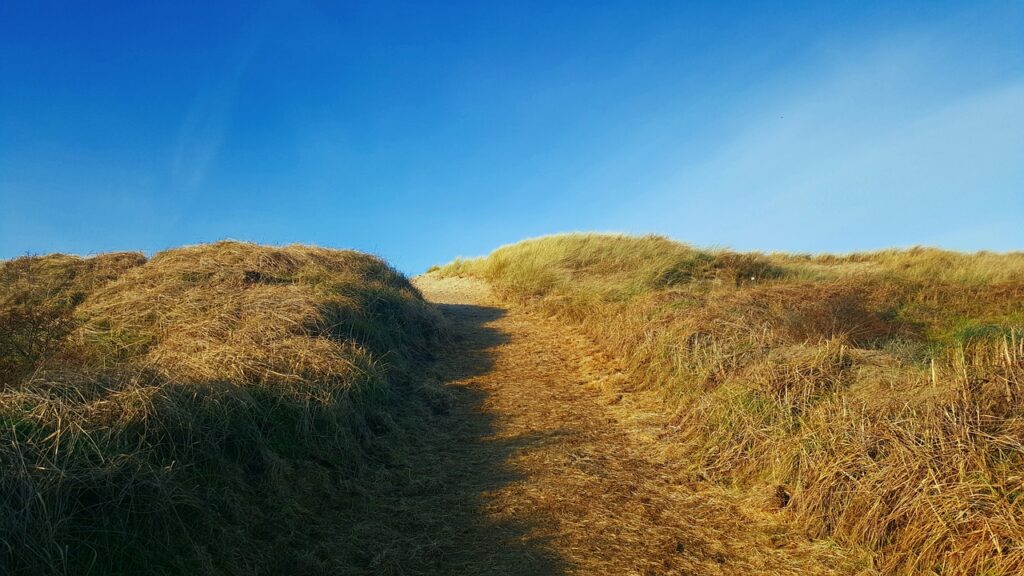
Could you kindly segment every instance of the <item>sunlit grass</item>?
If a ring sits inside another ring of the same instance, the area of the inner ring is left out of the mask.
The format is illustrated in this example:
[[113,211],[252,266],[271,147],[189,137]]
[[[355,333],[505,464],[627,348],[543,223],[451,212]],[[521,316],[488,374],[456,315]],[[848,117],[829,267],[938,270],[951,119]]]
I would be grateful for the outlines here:
[[297,547],[293,539],[312,530],[336,538],[332,551],[347,550],[338,528],[351,520],[318,509],[370,484],[362,470],[400,448],[400,413],[416,415],[420,386],[404,387],[436,340],[440,319],[408,281],[381,260],[361,253],[296,246],[277,249],[232,241],[165,251],[147,261],[139,254],[106,255],[85,259],[60,255],[0,262],[0,536],[2,573],[61,574],[137,574],[146,573],[235,574],[317,572],[338,559],[315,557],[319,542]]
[[1024,477],[1019,473],[1024,459],[1024,254],[966,254],[922,248],[841,255],[759,254],[697,249],[659,237],[571,234],[530,240],[500,248],[485,258],[457,260],[434,273],[486,278],[507,298],[576,323],[628,364],[634,385],[661,389],[685,435],[685,453],[697,473],[730,485],[771,495],[811,533],[875,549],[877,567],[886,574],[1018,574],[1024,572]]

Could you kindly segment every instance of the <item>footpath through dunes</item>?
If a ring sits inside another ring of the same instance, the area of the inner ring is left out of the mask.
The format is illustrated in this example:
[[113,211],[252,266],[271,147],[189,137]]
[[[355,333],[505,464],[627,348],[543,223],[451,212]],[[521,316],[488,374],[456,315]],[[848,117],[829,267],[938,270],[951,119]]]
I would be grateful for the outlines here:
[[[464,481],[478,481],[483,491],[468,504],[478,507],[476,523],[514,528],[502,534],[501,550],[519,552],[517,564],[502,564],[515,557],[501,557],[502,552],[467,554],[466,573],[490,567],[489,573],[576,574],[846,574],[859,573],[863,565],[826,541],[812,541],[787,527],[776,514],[756,502],[746,501],[693,477],[681,460],[673,430],[646,393],[622,393],[621,372],[594,344],[564,324],[515,308],[505,310],[492,298],[486,282],[464,278],[425,275],[414,283],[450,320],[455,342],[439,361],[439,375],[446,380],[456,398],[473,398],[472,405],[455,401],[451,421],[464,409],[462,422],[487,421],[487,427],[476,430],[467,423],[464,433],[484,432],[483,438],[464,439],[467,446],[493,445],[505,452],[501,480],[473,479],[474,462],[450,460],[451,466],[465,469]],[[487,464],[478,471],[487,474],[499,469]],[[488,370],[477,369],[486,351]]]

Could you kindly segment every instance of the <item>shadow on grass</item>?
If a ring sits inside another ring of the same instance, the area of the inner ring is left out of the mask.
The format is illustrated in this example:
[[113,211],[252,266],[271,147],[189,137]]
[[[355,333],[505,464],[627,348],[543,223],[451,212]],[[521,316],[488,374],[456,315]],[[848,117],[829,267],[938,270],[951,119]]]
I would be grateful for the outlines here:
[[529,536],[530,526],[527,520],[495,521],[487,512],[487,494],[519,479],[507,463],[511,454],[545,440],[542,435],[520,436],[510,440],[494,438],[495,416],[483,410],[486,393],[464,382],[492,370],[495,348],[508,340],[506,335],[488,325],[504,314],[499,308],[444,304],[438,306],[451,323],[453,335],[451,346],[435,363],[433,371],[450,398],[447,408],[431,415],[408,443],[409,452],[377,472],[371,489],[348,498],[346,509],[338,511],[347,522],[342,548],[348,551],[341,572],[354,574],[516,574],[536,576],[562,574],[566,568],[546,542]]

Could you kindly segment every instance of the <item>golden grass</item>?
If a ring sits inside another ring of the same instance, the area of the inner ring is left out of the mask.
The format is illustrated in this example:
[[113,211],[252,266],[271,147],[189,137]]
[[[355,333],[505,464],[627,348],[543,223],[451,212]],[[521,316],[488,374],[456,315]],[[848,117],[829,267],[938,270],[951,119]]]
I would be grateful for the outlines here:
[[632,385],[660,390],[669,401],[680,429],[682,454],[696,475],[768,497],[810,534],[874,549],[876,569],[887,574],[1024,574],[1024,515],[1019,498],[1024,492],[1024,412],[1021,401],[1024,358],[1024,254],[962,254],[923,248],[834,256],[755,254],[699,250],[661,238],[579,234],[542,238],[500,248],[486,258],[455,261],[436,272],[442,276],[470,276],[488,280],[506,298],[578,324],[626,365]]
[[[786,524],[782,516],[730,490],[699,479],[680,453],[674,424],[661,413],[651,391],[623,391],[619,362],[599,349],[592,340],[567,323],[516,307],[496,313],[486,283],[470,278],[439,278],[432,274],[414,280],[431,301],[457,304],[442,308],[457,335],[456,346],[479,348],[481,342],[502,342],[494,351],[493,365],[487,372],[452,381],[452,386],[480,393],[482,411],[497,416],[493,431],[483,439],[485,444],[516,446],[506,461],[513,481],[488,491],[483,511],[498,524],[526,525],[521,541],[533,543],[529,556],[553,558],[554,566],[526,569],[468,570],[455,573],[592,574],[811,575],[866,574],[865,555],[843,549],[826,540],[810,540]],[[455,348],[455,357],[472,356]],[[482,327],[476,319],[482,316],[488,319]]]
[[293,545],[298,534],[346,522],[343,518],[321,519],[315,504],[333,503],[344,485],[358,490],[361,471],[374,461],[387,460],[390,435],[401,436],[396,419],[430,404],[429,390],[408,385],[440,333],[439,317],[408,281],[381,260],[360,253],[298,246],[271,248],[233,241],[165,251],[146,261],[139,255],[108,255],[85,259],[57,255],[0,262],[0,320],[7,336],[0,340],[0,440],[0,572],[41,574],[200,573],[235,574],[309,572],[332,564]]

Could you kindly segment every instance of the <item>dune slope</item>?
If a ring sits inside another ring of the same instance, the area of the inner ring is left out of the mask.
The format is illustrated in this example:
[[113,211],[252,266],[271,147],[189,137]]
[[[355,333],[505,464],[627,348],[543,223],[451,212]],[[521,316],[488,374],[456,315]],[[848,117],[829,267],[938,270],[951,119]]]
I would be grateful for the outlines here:
[[962,254],[929,249],[896,250],[840,256],[764,254],[701,250],[658,237],[574,234],[530,240],[501,248],[484,258],[456,261],[433,272],[438,277],[469,277],[487,280],[504,300],[579,326],[625,367],[624,389],[656,390],[679,431],[680,458],[696,475],[760,498],[810,535],[873,550],[875,567],[886,574],[1016,574],[1024,572],[1024,513],[1018,496],[1024,492],[1024,400],[1024,254]]
[[[345,517],[327,517],[317,512],[372,481],[368,471],[399,458],[404,440],[437,396],[413,378],[441,334],[439,317],[410,283],[381,260],[361,253],[298,246],[271,248],[233,241],[163,251],[147,261],[139,254],[103,255],[85,259],[57,255],[0,262],[0,467],[0,536],[5,547],[0,572],[43,574],[191,573],[198,574],[306,573],[336,565],[344,551]],[[330,554],[309,537],[317,533],[333,535]]]

